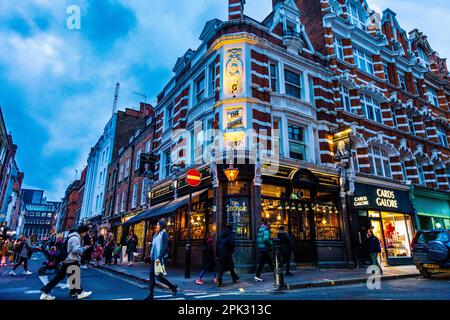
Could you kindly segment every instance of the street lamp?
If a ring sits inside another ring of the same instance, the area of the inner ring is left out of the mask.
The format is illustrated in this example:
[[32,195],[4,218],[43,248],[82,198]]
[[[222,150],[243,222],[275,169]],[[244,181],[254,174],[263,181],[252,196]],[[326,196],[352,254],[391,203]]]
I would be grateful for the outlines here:
[[230,165],[227,169],[223,169],[223,171],[230,183],[231,182],[235,182],[237,178],[239,173],[239,169],[233,167],[233,165]]

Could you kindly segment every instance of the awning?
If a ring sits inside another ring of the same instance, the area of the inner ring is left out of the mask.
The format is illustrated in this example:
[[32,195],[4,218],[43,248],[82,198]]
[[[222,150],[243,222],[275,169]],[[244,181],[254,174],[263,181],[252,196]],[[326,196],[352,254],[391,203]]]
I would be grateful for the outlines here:
[[[143,220],[147,219],[154,218],[168,214],[174,212],[179,208],[183,206],[188,204],[189,200],[189,194],[184,196],[180,197],[171,201],[161,203],[140,214],[124,223],[123,226],[127,226],[135,224]],[[208,189],[192,193],[192,198],[194,199],[204,193],[208,191]]]
[[450,202],[446,200],[419,196],[416,195],[414,198],[414,205],[418,215],[427,216],[446,218],[450,218]]
[[168,204],[171,201],[166,201],[150,208],[149,210],[144,211],[122,224],[123,226],[127,226],[136,224],[143,220],[147,219],[150,216]]

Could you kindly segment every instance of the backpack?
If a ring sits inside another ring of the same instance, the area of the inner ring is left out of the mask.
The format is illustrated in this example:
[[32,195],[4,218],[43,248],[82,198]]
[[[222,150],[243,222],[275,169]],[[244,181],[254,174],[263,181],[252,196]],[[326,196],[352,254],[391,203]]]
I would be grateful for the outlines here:
[[65,240],[61,246],[59,253],[55,260],[59,263],[60,262],[62,262],[66,260],[69,254],[68,249],[68,242],[72,237],[76,237],[76,235],[72,235]]

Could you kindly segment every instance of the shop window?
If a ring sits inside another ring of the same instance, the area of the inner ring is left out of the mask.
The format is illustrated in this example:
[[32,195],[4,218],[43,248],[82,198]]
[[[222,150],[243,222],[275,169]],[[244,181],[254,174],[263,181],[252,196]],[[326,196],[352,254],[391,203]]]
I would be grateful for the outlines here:
[[346,86],[342,85],[341,84],[340,90],[341,96],[341,100],[342,106],[346,112],[352,112],[351,107],[351,102],[349,89]]
[[358,69],[359,69],[370,74],[374,74],[374,65],[372,57],[367,53],[357,48],[354,48],[353,51],[355,63]]
[[292,71],[288,69],[285,69],[284,73],[285,77],[285,88],[286,94],[300,99],[302,98],[302,77],[301,73],[299,73]]
[[382,119],[381,108],[380,104],[374,99],[371,97],[363,94],[362,96],[361,94],[361,106],[363,113],[368,119],[382,123]]
[[289,149],[290,154],[290,158],[300,160],[306,160],[306,150],[305,133],[305,129],[302,127],[300,127],[289,123],[288,127]]
[[270,84],[270,88],[272,91],[273,92],[278,92],[278,67],[277,62],[273,61],[270,61],[269,66],[269,72]]
[[379,147],[375,146],[370,146],[369,151],[369,158],[372,174],[383,177],[391,178],[390,160],[389,159],[388,153]]
[[388,213],[382,212],[382,219],[386,249],[388,258],[407,257],[411,256],[410,248],[411,238],[413,234],[412,222],[410,216],[401,214]]
[[142,221],[134,226],[134,232],[136,235],[138,239],[138,243],[137,247],[139,248],[143,248],[144,235],[145,231],[145,221]]

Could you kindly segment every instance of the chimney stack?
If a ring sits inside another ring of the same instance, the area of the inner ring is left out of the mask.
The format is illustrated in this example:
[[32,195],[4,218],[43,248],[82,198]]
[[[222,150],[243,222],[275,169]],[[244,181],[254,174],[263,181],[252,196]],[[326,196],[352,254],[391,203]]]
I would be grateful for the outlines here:
[[229,16],[229,20],[236,20],[243,19],[244,15],[244,8],[245,0],[228,0],[229,4],[228,8]]

